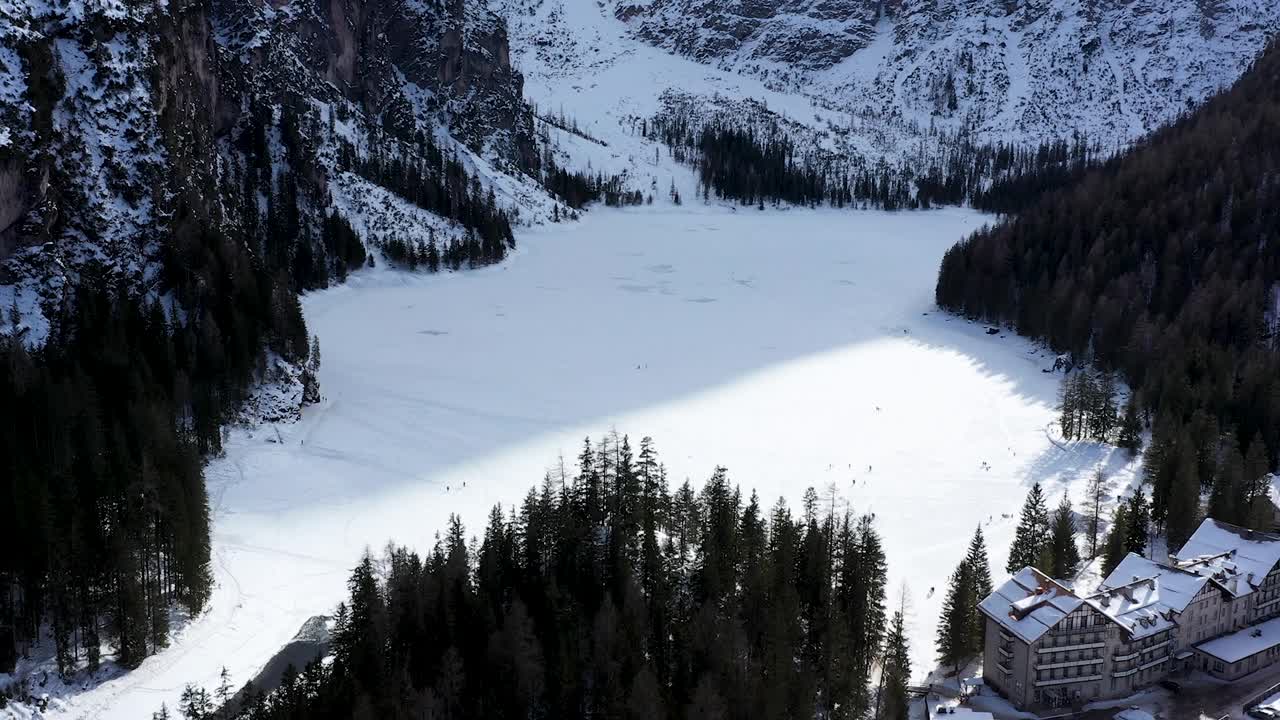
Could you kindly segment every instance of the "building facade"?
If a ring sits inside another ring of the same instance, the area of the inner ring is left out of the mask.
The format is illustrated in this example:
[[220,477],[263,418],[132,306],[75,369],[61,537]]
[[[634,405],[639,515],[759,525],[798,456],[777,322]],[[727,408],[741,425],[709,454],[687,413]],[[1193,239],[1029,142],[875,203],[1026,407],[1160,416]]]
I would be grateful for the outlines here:
[[1130,553],[1092,594],[1080,595],[1034,568],[1025,568],[979,603],[985,619],[984,680],[1020,708],[1045,709],[1077,706],[1097,700],[1122,698],[1176,673],[1196,669],[1232,681],[1280,660],[1280,535],[1255,532],[1207,519],[1176,555],[1160,563]]

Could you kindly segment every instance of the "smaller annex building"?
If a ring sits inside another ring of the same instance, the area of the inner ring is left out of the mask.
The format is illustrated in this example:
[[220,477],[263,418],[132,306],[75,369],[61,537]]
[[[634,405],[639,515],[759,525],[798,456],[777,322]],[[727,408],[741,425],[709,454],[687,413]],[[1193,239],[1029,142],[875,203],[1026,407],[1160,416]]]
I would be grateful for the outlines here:
[[1096,700],[1125,697],[1176,672],[1197,668],[1230,681],[1274,663],[1280,653],[1280,535],[1260,533],[1207,518],[1182,548],[1163,563],[1130,553],[1092,594],[1081,596],[1031,566],[1023,569],[981,601],[978,608],[986,620],[983,673],[986,683],[1022,709],[1071,707]]

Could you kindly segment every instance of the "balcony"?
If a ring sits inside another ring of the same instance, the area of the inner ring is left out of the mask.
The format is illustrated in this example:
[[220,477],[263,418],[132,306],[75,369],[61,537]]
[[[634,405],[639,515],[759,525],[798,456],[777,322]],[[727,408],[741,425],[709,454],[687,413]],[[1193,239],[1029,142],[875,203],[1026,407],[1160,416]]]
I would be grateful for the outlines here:
[[999,653],[1003,656],[1010,659],[1013,655],[1011,651],[1002,646],[998,646],[997,649]]
[[1128,677],[1142,671],[1164,663],[1170,658],[1166,655],[1148,662],[1142,665],[1131,668],[1127,670],[1113,672],[1113,677],[1118,678]]
[[1037,650],[1038,653],[1048,653],[1098,648],[1102,648],[1106,646],[1106,642],[1095,642],[1070,645],[1061,645],[1050,647],[1042,647]]
[[1103,677],[1100,673],[1099,675],[1085,676],[1070,678],[1063,678],[1048,680],[1041,680],[1034,683],[1035,687],[1046,687],[1059,685],[1081,683],[1102,680]]
[[1003,674],[1007,675],[1011,675],[1011,670],[1003,663],[997,661],[996,666]]
[[1130,653],[1123,655],[1113,655],[1112,660],[1116,662],[1121,662],[1133,659],[1144,653],[1152,651],[1166,646],[1170,644],[1171,640],[1166,640],[1150,646],[1139,648]]
[[1038,670],[1092,665],[1103,663],[1103,658],[1099,658],[1044,664],[1037,664],[1034,668]]

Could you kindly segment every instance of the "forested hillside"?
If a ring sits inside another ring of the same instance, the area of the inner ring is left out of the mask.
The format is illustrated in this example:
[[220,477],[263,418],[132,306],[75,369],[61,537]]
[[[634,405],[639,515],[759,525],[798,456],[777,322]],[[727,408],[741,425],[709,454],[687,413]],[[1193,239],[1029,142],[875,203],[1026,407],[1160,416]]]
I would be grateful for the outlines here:
[[[350,601],[336,610],[332,662],[315,662],[268,696],[250,691],[236,717],[257,719],[415,717],[486,718],[800,718],[905,718],[908,668],[902,612],[888,613],[885,603],[886,564],[873,516],[852,514],[810,488],[797,517],[785,505],[743,494],[718,467],[699,492],[686,481],[672,492],[652,441],[644,438],[635,454],[628,438],[612,435],[582,449],[574,478],[561,469],[530,490],[517,511],[492,510],[480,544],[469,548],[461,518],[454,517],[443,538],[424,556],[396,547],[382,560],[366,557],[349,580]],[[207,691],[192,688],[183,707],[168,709],[189,718],[215,717]],[[873,666],[884,670],[877,683],[871,683]]]
[[[242,415],[272,420],[295,416],[302,402],[318,398],[313,350],[297,294],[328,285],[371,260],[366,251],[394,240],[393,234],[438,234],[450,269],[500,261],[514,242],[509,211],[478,176],[481,156],[536,190],[539,158],[519,74],[509,65],[504,24],[478,2],[329,4],[315,12],[257,2],[80,3],[19,1],[0,10],[0,476],[0,673],[51,633],[59,669],[97,668],[105,652],[127,667],[166,644],[172,603],[198,613],[209,595],[209,509],[201,468],[204,458],[220,452],[225,426]],[[421,212],[425,225],[395,226],[359,199],[377,191]]]
[[1261,526],[1271,523],[1260,475],[1274,465],[1280,446],[1280,358],[1277,335],[1280,286],[1280,51],[1274,44],[1230,90],[1111,161],[1022,209],[1015,218],[967,238],[944,255],[935,292],[939,306],[988,322],[1008,324],[1099,370],[1119,372],[1136,393],[1137,405],[1153,429],[1145,466],[1153,497],[1153,517],[1168,528],[1171,543],[1180,542],[1194,527],[1200,490],[1213,490],[1209,513],[1222,520]]

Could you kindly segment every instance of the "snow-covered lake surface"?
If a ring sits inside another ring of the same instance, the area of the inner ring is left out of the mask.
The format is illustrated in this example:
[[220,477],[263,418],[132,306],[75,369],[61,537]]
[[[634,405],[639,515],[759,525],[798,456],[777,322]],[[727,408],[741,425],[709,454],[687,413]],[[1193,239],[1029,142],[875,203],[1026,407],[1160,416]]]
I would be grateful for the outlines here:
[[513,506],[561,455],[572,459],[584,438],[611,431],[654,438],[673,482],[704,480],[718,463],[745,489],[757,489],[766,505],[782,495],[796,508],[805,487],[835,487],[857,512],[874,512],[888,552],[893,600],[905,585],[918,675],[932,665],[934,627],[946,582],[976,525],[984,526],[998,582],[1019,508],[1032,481],[1043,481],[1053,502],[1066,486],[1080,500],[1087,477],[1100,462],[1116,473],[1115,489],[1128,484],[1133,468],[1107,446],[1054,443],[1047,432],[1060,375],[1042,372],[1053,359],[1014,335],[987,335],[984,327],[936,312],[932,299],[936,266],[945,248],[986,219],[965,210],[891,213],[813,210],[740,210],[701,205],[592,211],[582,221],[524,231],[519,252],[500,267],[433,277],[376,269],[354,275],[347,285],[307,296],[304,303],[309,326],[321,338],[323,401],[295,425],[232,432],[226,455],[207,469],[214,522],[215,593],[209,611],[179,631],[171,646],[132,672],[67,700],[69,715],[137,719],[175,700],[187,681],[213,686],[223,664],[238,685],[251,676],[312,615],[329,612],[344,596],[347,573],[367,546],[376,550],[390,540],[427,550],[451,513],[462,513],[470,533],[479,533],[491,505]]

